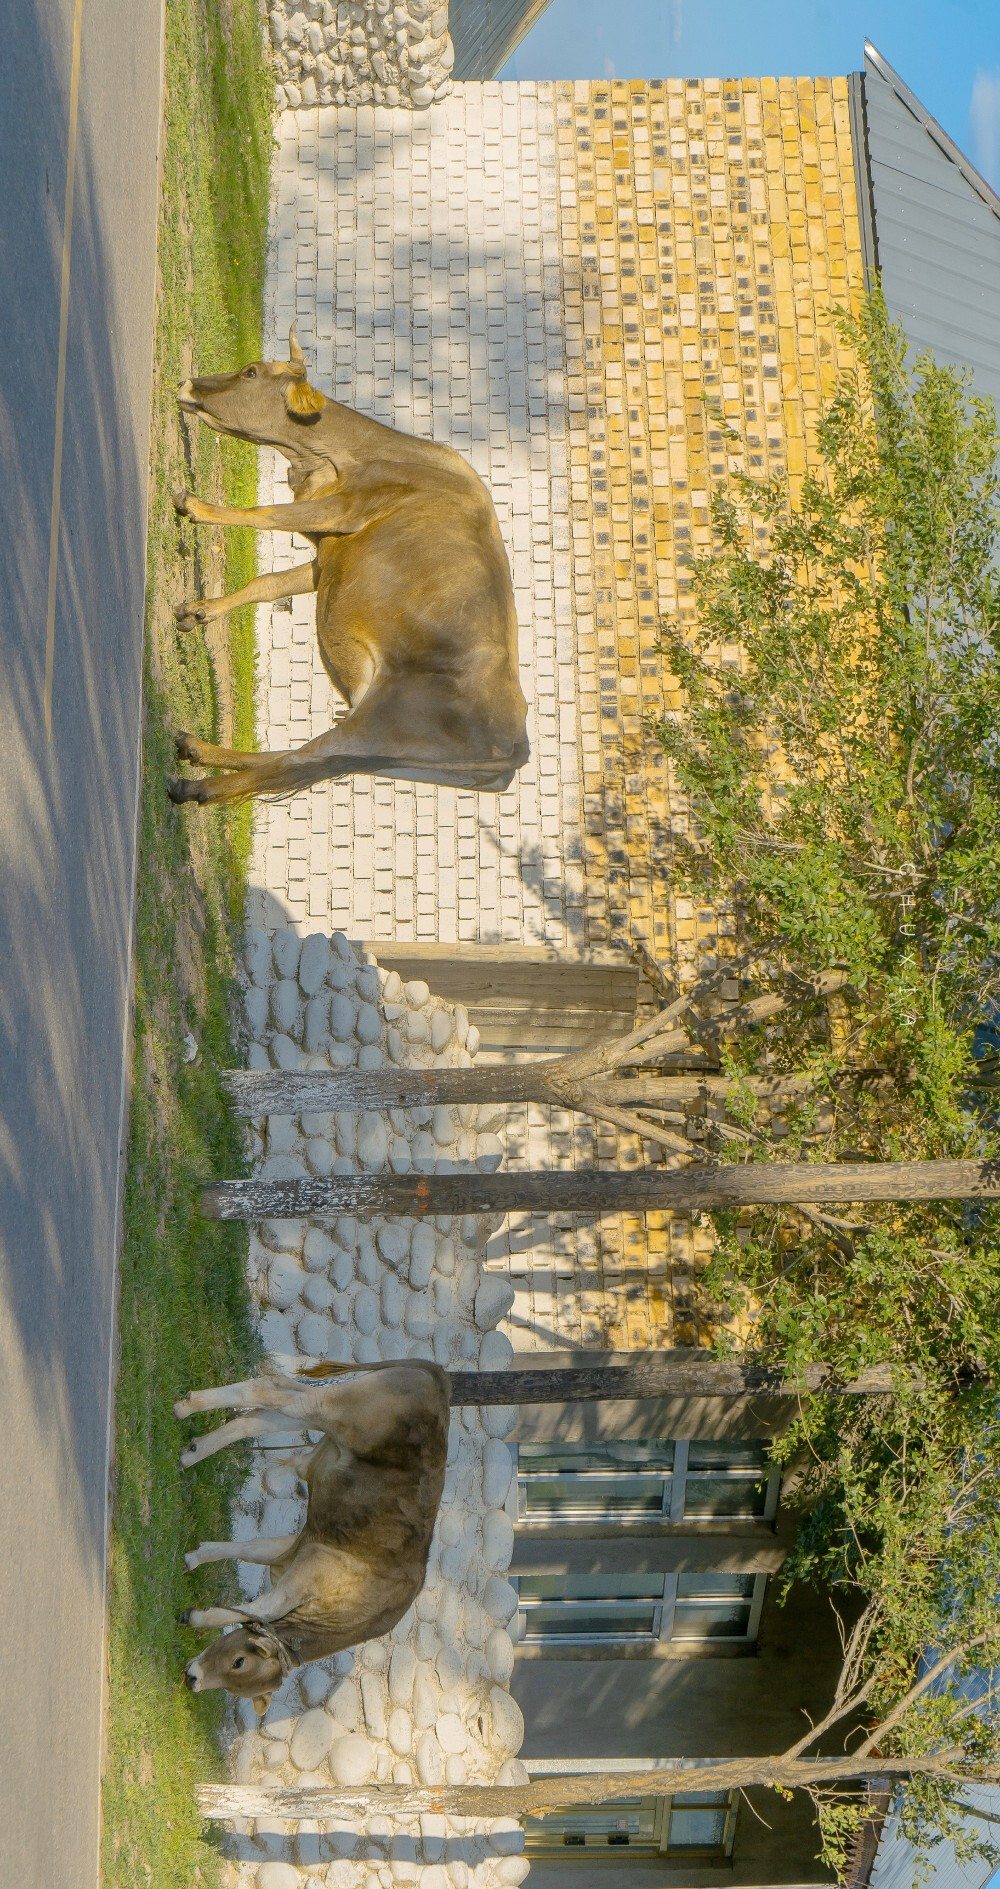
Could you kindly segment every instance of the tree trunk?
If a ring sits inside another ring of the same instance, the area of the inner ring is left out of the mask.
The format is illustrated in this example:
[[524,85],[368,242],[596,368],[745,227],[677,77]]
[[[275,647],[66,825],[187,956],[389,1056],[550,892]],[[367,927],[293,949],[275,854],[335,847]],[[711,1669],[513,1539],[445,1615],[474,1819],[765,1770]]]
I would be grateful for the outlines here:
[[521,1786],[477,1785],[458,1786],[374,1785],[354,1787],[202,1786],[196,1795],[203,1814],[212,1819],[271,1817],[285,1821],[363,1820],[378,1813],[402,1820],[433,1813],[482,1820],[511,1817],[516,1820],[574,1806],[599,1804],[621,1797],[671,1797],[680,1791],[717,1792],[757,1788],[820,1789],[848,1783],[922,1776],[965,1787],[1000,1783],[1000,1766],[962,1767],[929,1754],[902,1758],[872,1757],[853,1764],[850,1757],[789,1759],[780,1756],[724,1760],[718,1763],[615,1774],[550,1777]]
[[254,1220],[362,1213],[418,1217],[440,1215],[574,1212],[592,1218],[615,1212],[671,1211],[686,1212],[761,1204],[932,1200],[1000,1197],[1000,1164],[990,1161],[943,1161],[904,1163],[769,1163],[693,1168],[674,1172],[659,1170],[504,1171],[499,1173],[361,1174],[320,1179],[222,1181],[203,1189],[203,1210],[209,1219]]
[[450,1371],[452,1407],[630,1400],[671,1396],[746,1397],[760,1394],[795,1395],[828,1389],[844,1395],[864,1395],[891,1391],[894,1379],[891,1365],[874,1366],[846,1385],[836,1381],[827,1366],[808,1365],[795,1380],[786,1376],[781,1369],[758,1357],[718,1359],[706,1350],[689,1347],[646,1353],[597,1353],[586,1366],[551,1367],[517,1366],[498,1372]]
[[391,1107],[416,1108],[444,1103],[513,1104],[529,1101],[550,1102],[556,1099],[548,1071],[551,1063],[562,1063],[562,1057],[531,1062],[466,1067],[388,1068],[368,1072],[355,1069],[305,1072],[232,1070],[224,1072],[222,1080],[240,1114],[251,1116],[344,1110],[383,1110]]
[[[223,1073],[222,1080],[239,1114],[255,1118],[273,1114],[296,1115],[305,1112],[381,1110],[467,1103],[503,1106],[532,1102],[572,1107],[581,1096],[589,1102],[661,1107],[673,1101],[724,1100],[734,1084],[729,1077],[703,1072],[704,1058],[691,1071],[663,1076],[619,1077],[605,1075],[575,1080],[561,1073],[570,1059],[556,1058],[470,1067],[394,1068],[366,1071],[355,1069],[305,1072],[229,1070]],[[788,1099],[813,1087],[809,1077],[784,1077],[746,1079],[743,1084],[763,1099]]]

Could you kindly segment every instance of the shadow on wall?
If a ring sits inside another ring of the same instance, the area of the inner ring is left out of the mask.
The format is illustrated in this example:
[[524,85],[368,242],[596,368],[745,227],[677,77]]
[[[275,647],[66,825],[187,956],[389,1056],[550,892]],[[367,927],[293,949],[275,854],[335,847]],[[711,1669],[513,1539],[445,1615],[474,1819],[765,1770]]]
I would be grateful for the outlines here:
[[[341,1827],[318,1833],[302,1829],[293,1837],[267,1827],[267,1818],[256,1818],[258,1840],[231,1833],[224,1840],[225,1853],[231,1860],[259,1864],[266,1859],[297,1864],[303,1872],[342,1858],[376,1867],[381,1864],[419,1866],[465,1864],[470,1871],[485,1862],[498,1861],[500,1856],[520,1854],[524,1844],[523,1831],[499,1831],[495,1840],[486,1835],[418,1837],[398,1831],[381,1836]],[[408,1871],[402,1880],[411,1880]]]
[[0,1181],[5,1205],[0,1245],[6,1342],[20,1349],[19,1381],[31,1386],[39,1431],[61,1450],[76,1529],[98,1569],[103,1560],[104,1452],[123,1010],[126,1002],[133,809],[140,709],[144,547],[140,524],[147,476],[130,425],[134,390],[122,381],[134,351],[124,348],[126,318],[117,306],[83,90],[77,147],[51,742],[44,718],[46,610],[68,110],[63,78],[51,60],[49,9],[31,0],[8,20],[6,57],[33,73],[31,112],[0,130],[7,190],[0,211],[0,244],[8,264],[0,291],[5,368],[0,399],[0,463],[9,529],[0,551],[4,774],[0,800],[0,927],[6,944],[0,1021]]

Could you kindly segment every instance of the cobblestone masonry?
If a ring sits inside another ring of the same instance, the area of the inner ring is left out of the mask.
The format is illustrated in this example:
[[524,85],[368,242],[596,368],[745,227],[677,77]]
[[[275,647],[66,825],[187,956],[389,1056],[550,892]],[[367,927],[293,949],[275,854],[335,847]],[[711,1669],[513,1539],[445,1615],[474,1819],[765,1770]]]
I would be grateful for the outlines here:
[[328,104],[353,106],[374,103],[420,110],[447,92],[455,54],[448,31],[448,0],[303,0],[277,0],[268,16],[278,103],[294,108]]
[[[268,320],[278,350],[295,315],[318,382],[353,407],[459,447],[489,482],[513,565],[533,758],[506,794],[493,798],[362,778],[333,784],[260,812],[256,855],[262,924],[274,895],[297,927],[338,925],[358,939],[537,942],[581,949],[625,942],[630,928],[662,951],[669,940],[686,976],[726,947],[726,920],[667,897],[664,873],[670,837],[686,818],[643,723],[678,700],[655,647],[660,614],[690,616],[684,558],[709,544],[710,497],[728,449],[703,404],[706,397],[746,439],[751,470],[802,476],[822,401],[848,358],[832,316],[861,284],[846,80],[464,85],[428,111],[318,109],[283,114]],[[642,1223],[530,1229],[505,1247],[518,1295],[510,1328],[516,1345],[647,1344],[694,1336],[694,1281],[707,1234],[651,1216]],[[325,728],[337,709],[315,649],[313,601],[260,614],[262,732],[269,746],[294,745]],[[635,1161],[640,1151],[575,1121],[535,1114],[512,1124],[511,1154],[531,1160]],[[291,565],[302,553],[279,540],[274,560]]]
[[[235,1780],[292,1784],[523,1781],[521,1713],[506,1688],[515,1661],[510,1627],[517,1596],[506,1575],[513,1547],[512,1407],[453,1413],[444,1494],[424,1587],[403,1619],[383,1638],[303,1668],[287,1678],[258,1726],[250,1701],[237,1702],[230,1762]],[[496,1328],[512,1301],[509,1283],[484,1269],[484,1251],[493,1222],[475,1215],[422,1222],[379,1216],[366,1225],[343,1215],[331,1226],[297,1220],[266,1223],[252,1239],[249,1274],[268,1360],[291,1370],[319,1360],[365,1363],[407,1356],[432,1357],[447,1365],[503,1370],[512,1356],[509,1339]],[[429,1067],[471,1063],[476,1039],[463,1009],[443,1004],[420,981],[402,982],[353,950],[343,935],[250,928],[246,945],[246,1004],[251,1068],[380,1067],[388,1061]],[[238,1835],[240,1889],[387,1889],[403,1881],[434,1889],[507,1889],[528,1875],[521,1830],[507,1819],[481,1824],[428,1816],[411,1827],[375,1817],[364,1831],[343,1825],[303,1828],[293,1835],[244,1828]],[[487,1110],[437,1107],[380,1114],[321,1113],[261,1120],[254,1128],[254,1168],[265,1176],[448,1169],[462,1163],[495,1170],[503,1154]],[[293,1532],[303,1521],[302,1488],[278,1451],[257,1450],[234,1512],[234,1539]],[[243,1593],[251,1602],[265,1584],[263,1569],[239,1564]]]

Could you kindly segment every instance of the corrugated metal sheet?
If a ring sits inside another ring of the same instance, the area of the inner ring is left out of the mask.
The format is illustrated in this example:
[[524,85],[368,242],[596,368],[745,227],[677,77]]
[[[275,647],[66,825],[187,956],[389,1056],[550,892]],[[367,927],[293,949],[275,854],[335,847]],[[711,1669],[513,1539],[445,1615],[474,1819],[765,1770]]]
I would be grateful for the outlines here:
[[521,40],[547,8],[550,0],[449,0],[449,28],[455,51],[454,80],[487,80],[496,77]]
[[[869,1889],[913,1889],[915,1878],[915,1861],[912,1846],[899,1836],[895,1818],[891,1814],[886,1823],[869,1880]],[[994,1872],[993,1865],[983,1860],[961,1864],[956,1858],[951,1842],[935,1845],[928,1859],[929,1866],[923,1878],[926,1889],[984,1889]],[[1000,1792],[969,1789],[966,1794],[970,1800],[996,1816],[1000,1811]],[[969,1831],[980,1839],[994,1837],[993,1827],[968,1820]]]
[[[927,348],[943,359],[972,370],[977,391],[994,399],[1000,411],[1000,200],[874,48],[867,46],[860,115],[855,111],[855,127],[866,137],[875,258],[890,314],[903,324],[914,353]],[[868,207],[863,186],[859,192],[863,218]]]

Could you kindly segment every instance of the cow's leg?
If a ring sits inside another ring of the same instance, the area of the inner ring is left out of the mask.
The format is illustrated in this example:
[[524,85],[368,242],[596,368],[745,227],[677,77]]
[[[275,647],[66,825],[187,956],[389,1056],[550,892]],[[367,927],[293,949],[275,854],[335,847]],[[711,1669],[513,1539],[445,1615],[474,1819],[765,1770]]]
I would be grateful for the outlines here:
[[179,1460],[182,1468],[191,1467],[232,1444],[287,1429],[295,1425],[295,1419],[290,1423],[274,1416],[249,1413],[223,1424],[193,1440],[182,1449]]
[[190,599],[176,606],[173,613],[179,628],[187,630],[215,620],[243,605],[273,602],[284,597],[311,593],[317,588],[318,566],[314,559],[305,564],[285,570],[261,575],[235,592],[215,598]]
[[[244,1616],[262,1624],[279,1621],[308,1600],[315,1585],[315,1559],[307,1550],[300,1553],[291,1567],[286,1570],[270,1588],[255,1599],[252,1606]],[[319,1549],[321,1558],[326,1551]]]
[[204,1542],[184,1556],[185,1565],[190,1572],[205,1564],[230,1560],[237,1560],[252,1564],[269,1566],[282,1559],[294,1549],[299,1538],[298,1534],[277,1537],[252,1539],[240,1542]]
[[270,1373],[230,1385],[193,1391],[173,1405],[173,1413],[178,1419],[212,1410],[232,1408],[245,1409],[274,1407],[273,1391],[280,1387],[283,1393],[294,1392],[300,1380],[288,1374]]
[[313,537],[355,531],[387,510],[385,494],[376,491],[358,492],[346,483],[314,497],[277,505],[238,508],[214,504],[186,491],[175,492],[173,503],[179,514],[199,523],[211,523],[226,526],[242,526],[261,531],[285,531]]
[[186,760],[197,765],[216,766],[228,769],[252,772],[263,758],[258,751],[240,751],[221,747],[181,730],[174,737],[175,751],[179,760]]
[[411,678],[405,683],[376,680],[360,702],[331,729],[294,750],[257,754],[248,766],[246,756],[239,757],[239,771],[230,775],[168,780],[168,792],[175,802],[222,803],[264,793],[279,796],[351,773],[375,774],[484,791],[503,791],[519,765],[463,754],[453,732],[436,734],[434,706],[418,693]]
[[252,1619],[259,1617],[256,1610],[251,1614],[248,1610],[222,1607],[211,1607],[203,1609],[185,1609],[178,1616],[180,1624],[187,1625],[197,1629],[213,1629],[245,1624]]

